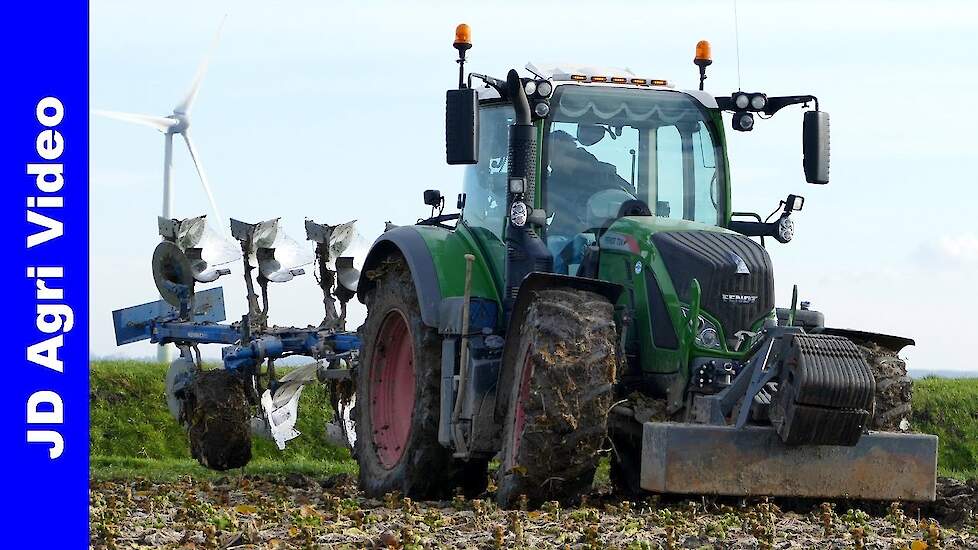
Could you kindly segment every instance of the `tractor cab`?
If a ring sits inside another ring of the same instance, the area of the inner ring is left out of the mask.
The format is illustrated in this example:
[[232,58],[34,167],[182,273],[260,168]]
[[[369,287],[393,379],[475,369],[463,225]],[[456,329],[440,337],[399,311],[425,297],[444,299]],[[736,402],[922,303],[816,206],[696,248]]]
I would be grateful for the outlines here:
[[[706,93],[676,91],[666,81],[640,78],[626,70],[605,69],[597,76],[593,68],[541,69],[528,64],[530,72],[546,75],[546,79],[525,79],[524,90],[530,99],[541,142],[536,152],[538,187],[532,206],[544,218],[540,231],[554,260],[554,272],[575,275],[586,251],[616,219],[626,216],[647,216],[645,224],[692,228],[723,227],[729,218],[726,162],[721,121],[715,100]],[[506,218],[508,130],[513,121],[513,106],[489,85],[479,90],[479,161],[465,170],[464,187],[467,202],[462,221],[490,240],[501,240]]]

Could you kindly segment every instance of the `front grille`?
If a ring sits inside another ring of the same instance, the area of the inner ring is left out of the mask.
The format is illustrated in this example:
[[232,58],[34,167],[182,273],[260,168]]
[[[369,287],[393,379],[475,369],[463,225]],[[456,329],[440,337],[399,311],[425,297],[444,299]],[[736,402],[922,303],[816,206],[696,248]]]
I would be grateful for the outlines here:
[[774,308],[773,268],[769,255],[759,244],[744,236],[710,231],[695,230],[657,233],[653,236],[653,244],[662,257],[674,286],[681,300],[689,302],[689,285],[695,277],[701,286],[701,308],[719,320],[726,337],[730,340],[739,330],[748,330]]
[[675,349],[679,347],[678,337],[670,317],[658,283],[651,269],[645,270],[646,288],[649,305],[649,319],[651,332],[655,346],[661,349]]

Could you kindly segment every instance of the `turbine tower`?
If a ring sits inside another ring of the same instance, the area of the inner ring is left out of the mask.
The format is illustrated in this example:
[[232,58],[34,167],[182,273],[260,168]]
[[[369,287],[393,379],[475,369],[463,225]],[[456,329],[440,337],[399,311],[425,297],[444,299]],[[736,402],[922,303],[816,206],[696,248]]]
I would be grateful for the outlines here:
[[[154,128],[164,134],[164,151],[162,217],[166,219],[173,219],[173,187],[171,174],[173,161],[173,141],[175,135],[179,135],[185,142],[204,191],[223,235],[228,236],[228,230],[216,202],[201,162],[198,150],[194,143],[190,132],[191,120],[190,115],[212,56],[217,47],[226,15],[219,27],[210,50],[203,59],[188,91],[182,99],[173,109],[171,114],[165,116],[149,115],[114,111],[96,110],[96,114],[110,118]],[[162,362],[169,362],[173,356],[172,346],[158,346],[157,359]]]

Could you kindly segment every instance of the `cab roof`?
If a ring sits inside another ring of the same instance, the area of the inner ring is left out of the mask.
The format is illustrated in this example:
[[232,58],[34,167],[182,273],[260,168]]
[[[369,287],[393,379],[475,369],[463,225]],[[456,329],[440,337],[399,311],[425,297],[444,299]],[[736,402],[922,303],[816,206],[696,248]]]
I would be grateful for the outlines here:
[[[527,63],[525,68],[532,76],[552,81],[554,86],[571,85],[603,86],[668,90],[686,94],[694,98],[706,108],[716,109],[718,106],[714,96],[704,91],[694,90],[676,89],[674,85],[665,79],[643,77],[626,68],[604,67],[572,64],[538,65]],[[490,99],[500,97],[494,88],[488,87],[478,90],[480,99]]]

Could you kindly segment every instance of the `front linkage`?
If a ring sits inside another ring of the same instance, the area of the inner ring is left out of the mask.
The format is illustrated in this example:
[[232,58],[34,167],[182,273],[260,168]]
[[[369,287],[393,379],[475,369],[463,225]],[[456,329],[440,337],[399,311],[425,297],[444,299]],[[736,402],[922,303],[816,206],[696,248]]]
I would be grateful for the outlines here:
[[[731,369],[707,362],[699,366],[687,392],[684,422],[645,422],[642,427],[640,488],[668,493],[832,497],[846,494],[855,498],[918,501],[935,499],[936,452],[937,438],[931,435],[868,432],[874,405],[875,382],[872,371],[857,346],[844,336],[806,333],[800,326],[773,326],[765,329],[749,360],[728,377]],[[712,384],[711,393],[697,391]]]
[[751,420],[769,420],[784,443],[791,445],[854,445],[868,426],[872,408],[875,383],[869,366],[851,340],[837,336],[807,334],[799,327],[788,326],[765,329],[765,338],[755,345],[752,357],[726,388],[712,395],[691,394],[690,422],[727,426],[727,417],[735,416],[735,428],[743,428]]

